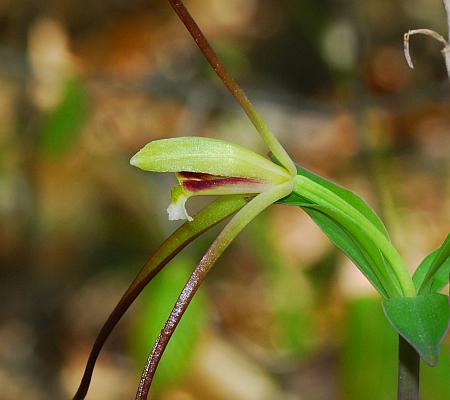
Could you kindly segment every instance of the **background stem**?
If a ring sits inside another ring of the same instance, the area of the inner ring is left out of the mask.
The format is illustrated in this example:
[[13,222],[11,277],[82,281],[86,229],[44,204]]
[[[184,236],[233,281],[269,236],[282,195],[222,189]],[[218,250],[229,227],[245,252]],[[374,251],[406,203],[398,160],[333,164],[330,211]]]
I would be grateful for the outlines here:
[[420,357],[416,351],[403,337],[399,335],[398,364],[398,400],[419,400],[419,387]]
[[445,10],[447,18],[447,25],[448,29],[447,36],[447,45],[442,51],[446,63],[447,73],[450,81],[450,0],[443,0]]
[[445,10],[447,18],[448,34],[448,41],[450,44],[450,0],[443,0]]

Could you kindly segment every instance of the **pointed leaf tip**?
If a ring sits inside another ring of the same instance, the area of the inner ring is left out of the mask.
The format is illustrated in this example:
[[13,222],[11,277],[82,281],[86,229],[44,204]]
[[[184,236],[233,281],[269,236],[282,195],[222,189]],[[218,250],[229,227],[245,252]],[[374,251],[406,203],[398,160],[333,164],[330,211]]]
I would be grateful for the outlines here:
[[431,292],[439,292],[445,285],[449,283],[450,276],[450,234],[448,234],[441,246],[424,258],[414,274],[413,279],[417,289],[420,294],[423,294]]
[[431,366],[436,366],[438,362],[441,342],[445,337],[449,327],[450,313],[449,301],[447,296],[440,294],[433,293],[414,297],[404,297],[387,299],[383,301],[383,309],[387,318],[396,331],[410,343],[417,351],[425,363]]

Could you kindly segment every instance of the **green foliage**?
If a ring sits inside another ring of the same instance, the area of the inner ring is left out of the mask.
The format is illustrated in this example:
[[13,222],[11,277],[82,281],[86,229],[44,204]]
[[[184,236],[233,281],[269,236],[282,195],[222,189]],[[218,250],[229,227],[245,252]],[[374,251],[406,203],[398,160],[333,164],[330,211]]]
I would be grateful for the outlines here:
[[[347,400],[394,400],[396,390],[396,378],[397,336],[392,329],[384,315],[377,298],[357,298],[349,301],[346,305],[344,325],[345,330],[343,347],[339,365],[340,369],[341,394],[340,398]],[[443,344],[439,365],[432,368],[425,364],[421,366],[421,400],[446,400],[450,391],[450,349],[449,344]]]
[[[334,205],[319,205],[314,201],[300,194],[300,189],[281,201],[284,204],[301,206],[337,247],[343,251],[355,264],[384,298],[401,293],[397,279],[392,272],[392,268],[387,267],[387,261],[363,225]],[[329,191],[335,195],[356,213],[372,225],[389,241],[388,234],[382,222],[372,209],[359,197],[350,191],[335,184],[304,169],[298,167],[298,173]]]
[[[386,228],[380,219],[372,209],[358,196],[352,192],[324,178],[301,167],[297,166],[297,174],[306,178],[335,194],[349,204],[363,215],[387,237],[388,235]],[[279,203],[288,205],[311,204],[315,203],[303,195],[298,191],[293,191],[289,196],[279,201]]]
[[365,201],[351,191],[340,186],[301,167],[297,167],[298,174],[304,176],[334,193],[355,209],[369,221],[384,235],[388,238],[388,233],[383,223],[376,213],[369,207]]
[[433,293],[414,297],[404,297],[387,299],[383,301],[383,308],[387,317],[394,329],[408,341],[416,350],[427,364],[431,366],[437,365],[441,343],[447,332],[449,324],[450,312],[448,297],[440,294]]
[[[149,290],[142,294],[143,305],[131,331],[130,340],[130,346],[139,369],[144,365],[148,354],[152,348],[152,344],[159,334],[189,274],[192,263],[180,258],[169,268],[155,279]],[[179,324],[166,349],[155,376],[154,389],[159,390],[164,389],[181,378],[186,371],[194,353],[205,321],[205,300],[200,291],[194,298]]]
[[348,218],[345,214],[341,213],[337,210],[327,209],[326,207],[314,205],[302,206],[308,214],[336,246],[340,249],[349,257],[372,284],[384,297],[388,298],[388,292],[382,279],[379,274],[384,270],[384,261],[380,251],[371,245],[369,236]]
[[302,207],[336,246],[342,250],[355,264],[384,298],[383,306],[387,317],[393,328],[414,347],[426,363],[433,365],[437,364],[441,342],[447,331],[450,317],[450,310],[447,296],[431,293],[442,288],[448,278],[450,254],[450,236],[447,237],[442,246],[425,259],[416,274],[414,283],[420,295],[414,295],[414,287],[411,294],[404,291],[405,283],[409,285],[413,283],[407,272],[402,260],[390,242],[383,224],[373,211],[358,197],[352,193],[333,184],[326,180],[299,168],[298,171],[302,178],[297,181],[293,194],[281,201],[283,203]]
[[450,268],[450,233],[446,238],[441,246],[426,257],[418,267],[413,277],[413,280],[418,292],[423,293],[438,292],[449,282]]
[[69,80],[65,85],[60,103],[44,117],[41,144],[43,151],[54,156],[61,154],[68,150],[78,138],[80,134],[88,113],[88,97],[82,82],[78,80]]

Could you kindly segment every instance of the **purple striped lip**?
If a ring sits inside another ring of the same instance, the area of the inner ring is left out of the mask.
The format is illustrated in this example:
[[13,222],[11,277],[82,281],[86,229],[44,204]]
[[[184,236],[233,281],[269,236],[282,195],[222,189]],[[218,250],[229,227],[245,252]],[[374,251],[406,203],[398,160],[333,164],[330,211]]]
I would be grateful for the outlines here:
[[193,172],[182,171],[177,173],[178,177],[184,180],[184,179],[191,180],[205,180],[214,179],[218,178],[218,176],[210,174]]
[[222,177],[209,174],[188,172],[180,172],[178,174],[181,179],[183,188],[191,192],[195,192],[209,189],[217,187],[241,184],[259,184],[264,183],[256,179],[244,177]]

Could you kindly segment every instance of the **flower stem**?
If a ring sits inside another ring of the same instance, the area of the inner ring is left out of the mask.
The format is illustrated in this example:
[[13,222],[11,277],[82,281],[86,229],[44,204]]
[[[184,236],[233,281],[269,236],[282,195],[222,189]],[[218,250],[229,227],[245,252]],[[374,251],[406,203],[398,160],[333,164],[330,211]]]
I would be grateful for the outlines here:
[[186,27],[212,68],[241,106],[272,153],[289,172],[293,177],[296,173],[296,169],[292,160],[273,134],[264,120],[254,107],[242,89],[231,76],[219,59],[195,21],[186,8],[181,0],[168,0],[170,4]]
[[398,400],[419,400],[419,388],[420,366],[420,357],[414,348],[399,334],[398,363]]
[[219,257],[241,230],[263,210],[281,198],[289,194],[292,190],[292,183],[288,182],[276,186],[256,196],[234,216],[211,245],[187,281],[154,345],[144,368],[136,395],[136,400],[146,400],[157,367],[167,345],[183,315],[195,294],[201,285],[207,274]]
[[201,211],[195,216],[195,220],[191,222],[187,222],[175,231],[169,238],[164,241],[144,265],[107,319],[100,331],[94,343],[88,358],[84,373],[77,391],[72,400],[79,400],[84,399],[88,391],[95,364],[100,352],[113,329],[134,301],[151,280],[160,272],[175,255],[201,234],[213,226],[217,224],[246,205],[247,202],[243,196],[229,196],[220,198]]

